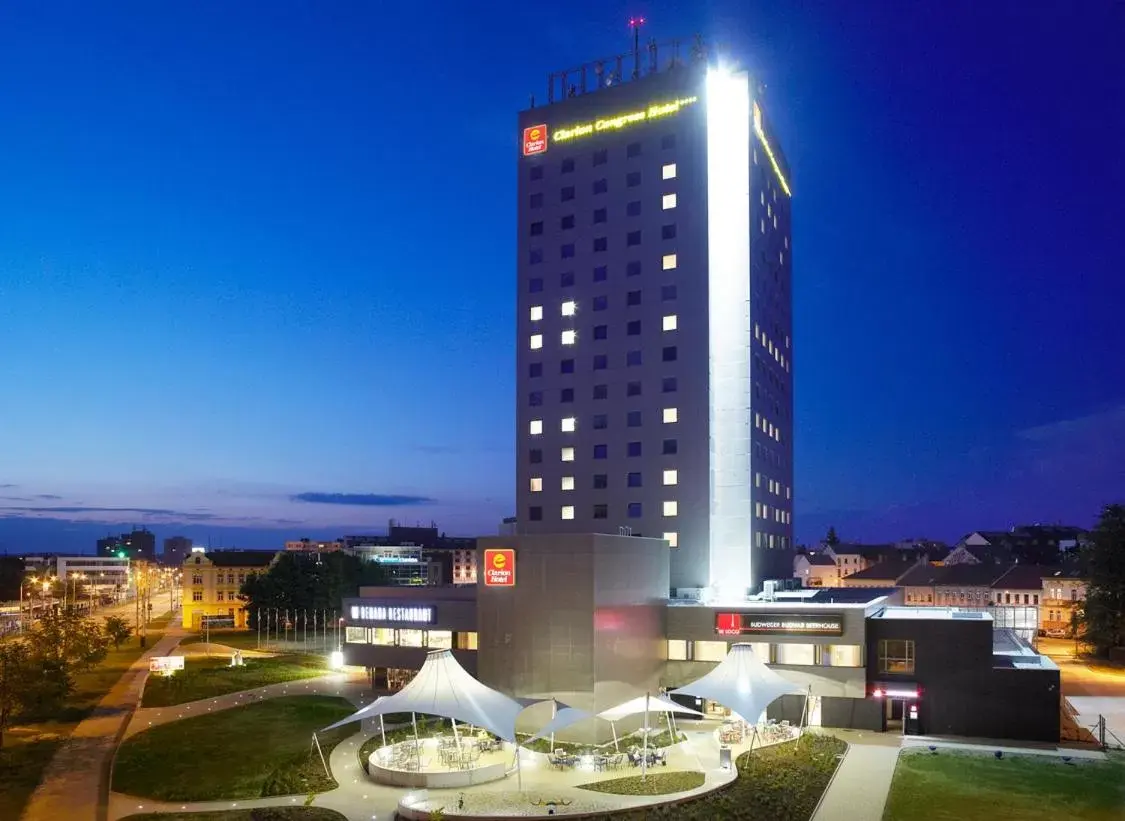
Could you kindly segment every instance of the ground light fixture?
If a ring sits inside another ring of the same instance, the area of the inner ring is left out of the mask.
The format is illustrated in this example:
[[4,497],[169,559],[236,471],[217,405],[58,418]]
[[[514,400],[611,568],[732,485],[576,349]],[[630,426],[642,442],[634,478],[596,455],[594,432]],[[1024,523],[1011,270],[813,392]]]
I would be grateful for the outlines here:
[[344,664],[344,659],[342,651],[338,650],[330,652],[328,659],[330,669],[335,670],[339,670],[343,668]]

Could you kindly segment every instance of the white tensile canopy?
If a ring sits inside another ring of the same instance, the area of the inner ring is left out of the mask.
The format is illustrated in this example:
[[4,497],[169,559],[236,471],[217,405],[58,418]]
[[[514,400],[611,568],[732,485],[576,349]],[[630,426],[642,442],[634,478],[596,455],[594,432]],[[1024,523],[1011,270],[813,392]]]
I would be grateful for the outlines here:
[[645,696],[640,696],[596,714],[601,718],[611,721],[616,721],[627,716],[650,712],[668,712],[702,717],[702,713],[691,708],[685,707],[663,697],[646,694]]
[[711,671],[696,681],[670,692],[711,700],[723,705],[747,722],[756,722],[770,704],[782,695],[803,693],[804,689],[789,681],[768,667],[754,655],[751,644],[737,643],[732,645],[725,659]]
[[559,703],[558,707],[552,719],[528,740],[525,745],[539,738],[548,737],[552,739],[552,748],[554,734],[558,731],[577,723],[595,717],[591,713]]
[[413,680],[395,694],[378,699],[350,716],[325,728],[327,730],[352,722],[390,713],[420,713],[444,717],[482,727],[504,740],[514,743],[516,739],[515,729],[517,716],[525,708],[519,702],[477,681],[454,659],[449,649],[429,651],[425,662]]

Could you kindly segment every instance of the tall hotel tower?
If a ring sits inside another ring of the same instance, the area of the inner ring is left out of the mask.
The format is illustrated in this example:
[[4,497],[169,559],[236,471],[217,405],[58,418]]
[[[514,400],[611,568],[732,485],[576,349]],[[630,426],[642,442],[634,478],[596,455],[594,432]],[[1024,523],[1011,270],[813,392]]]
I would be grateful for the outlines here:
[[681,595],[742,598],[759,584],[772,551],[792,546],[793,464],[790,192],[788,168],[748,73],[697,59],[659,62],[655,44],[647,52],[593,63],[552,77],[548,104],[521,111],[518,168],[517,479],[520,533],[626,533],[666,539],[671,555],[671,585]]

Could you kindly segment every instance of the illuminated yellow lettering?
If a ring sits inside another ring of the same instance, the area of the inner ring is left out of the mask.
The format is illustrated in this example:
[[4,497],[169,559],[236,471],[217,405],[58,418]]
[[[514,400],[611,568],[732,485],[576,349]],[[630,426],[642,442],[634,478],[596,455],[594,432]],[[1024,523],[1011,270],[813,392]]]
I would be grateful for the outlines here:
[[565,142],[599,132],[619,130],[634,124],[661,117],[677,114],[686,106],[697,102],[698,98],[694,96],[663,103],[652,104],[645,109],[618,114],[588,122],[557,129],[552,133],[552,139],[556,142]]

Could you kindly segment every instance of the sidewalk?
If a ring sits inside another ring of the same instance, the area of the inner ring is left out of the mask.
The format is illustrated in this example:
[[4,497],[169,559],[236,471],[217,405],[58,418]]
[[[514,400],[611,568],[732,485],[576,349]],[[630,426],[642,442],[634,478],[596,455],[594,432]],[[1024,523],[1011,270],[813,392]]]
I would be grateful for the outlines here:
[[119,738],[139,701],[142,686],[148,671],[148,659],[152,656],[168,654],[182,638],[183,633],[173,618],[161,639],[148,649],[113,686],[87,719],[80,722],[55,755],[22,815],[22,821],[100,821],[105,818],[108,773]]
[[849,746],[811,821],[881,821],[886,801],[900,750],[901,737],[894,734],[839,730],[833,730],[833,734],[846,741]]

